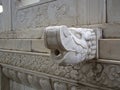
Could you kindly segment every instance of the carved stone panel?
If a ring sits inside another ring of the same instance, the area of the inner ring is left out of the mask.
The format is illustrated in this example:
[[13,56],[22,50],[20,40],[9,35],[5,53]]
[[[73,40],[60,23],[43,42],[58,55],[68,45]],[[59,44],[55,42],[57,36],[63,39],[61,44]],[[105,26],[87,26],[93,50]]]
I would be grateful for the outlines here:
[[58,25],[65,24],[70,26],[74,25],[75,27],[76,23],[76,1],[74,0],[40,0],[40,4],[36,3],[35,5],[35,3],[27,6],[19,7],[19,3],[21,2],[14,0],[12,0],[13,6],[12,5],[13,11],[12,10],[13,17],[13,21],[12,19],[13,25],[14,30],[20,30],[24,29],[24,30],[28,29],[33,28],[45,27],[51,25]]

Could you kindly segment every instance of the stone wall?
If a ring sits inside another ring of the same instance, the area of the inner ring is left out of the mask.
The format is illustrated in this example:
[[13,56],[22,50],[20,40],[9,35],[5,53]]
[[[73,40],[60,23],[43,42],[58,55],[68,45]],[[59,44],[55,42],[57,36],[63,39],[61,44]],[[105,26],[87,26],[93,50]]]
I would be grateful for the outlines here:
[[[119,0],[114,0],[116,1],[110,0],[70,0],[43,0],[35,2],[36,1],[32,2],[32,1],[28,3],[22,1],[16,0],[9,0],[9,2],[6,2],[6,0],[2,0],[2,3],[4,11],[3,12],[1,16],[2,22],[1,21],[3,28],[2,27],[1,31],[16,30],[24,30],[49,26],[52,25],[61,25],[74,26],[89,25],[94,24],[98,24],[105,23],[106,21],[110,23],[119,23]],[[107,10],[106,8],[107,6]]]
[[120,1],[118,0],[107,0],[107,12],[108,18],[108,22],[113,23],[120,23],[120,6],[119,5]]
[[44,27],[52,25],[62,25],[73,26],[77,26],[89,24],[97,24],[104,23],[106,18],[105,7],[105,1],[103,0],[91,0],[93,1],[87,0],[44,0],[38,1],[37,3],[32,1],[27,3],[22,1],[16,0],[9,0],[9,3],[4,0],[2,0],[3,8],[4,8],[3,17],[4,20],[3,24],[5,25],[4,30],[4,31],[9,30],[24,30],[32,28],[37,28]]
[[[119,90],[120,88],[119,83],[120,85],[120,69],[119,65],[120,63],[119,59],[120,59],[119,55],[120,51],[120,33],[120,25],[115,23],[119,23],[120,19],[119,8],[119,0],[39,0],[35,0],[31,0],[31,2],[27,3],[27,0],[2,0],[2,3],[4,11],[0,15],[0,66],[1,64],[0,71],[0,90],[8,90],[10,85],[10,90],[35,90],[36,87],[40,85],[43,86],[40,90]],[[101,28],[103,31],[103,38],[99,40],[99,58],[90,62],[87,62],[76,65],[65,66],[61,66],[53,62],[50,57],[50,51],[45,47],[44,42],[44,31],[45,27],[49,26],[54,25],[66,25],[69,27],[78,27]],[[44,89],[48,83],[52,89],[48,88]],[[38,80],[43,80],[42,85]],[[44,82],[44,79],[47,79],[47,81]],[[35,80],[39,77],[40,79]],[[7,84],[5,87],[5,83]],[[108,24],[113,23],[115,24]]]
[[[60,25],[75,26],[79,26],[85,24],[97,24],[104,23],[105,21],[105,4],[104,0],[91,0],[93,1],[87,0],[53,0],[49,1],[49,0],[43,3],[37,4],[32,4],[28,6],[26,6],[18,7],[20,2],[19,3],[18,1],[16,5],[15,3],[17,2],[14,1],[13,0],[13,5],[15,5],[16,8],[13,8],[17,10],[14,11],[13,9],[14,14],[13,20],[13,24],[14,30],[25,29],[33,28],[37,28],[44,27],[52,25]],[[43,0],[39,1],[42,2],[42,1]]]

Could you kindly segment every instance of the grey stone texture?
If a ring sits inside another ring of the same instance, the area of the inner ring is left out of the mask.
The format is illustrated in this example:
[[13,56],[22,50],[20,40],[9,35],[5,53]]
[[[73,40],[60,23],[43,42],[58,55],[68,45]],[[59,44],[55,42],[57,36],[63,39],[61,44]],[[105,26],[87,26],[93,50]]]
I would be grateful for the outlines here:
[[39,39],[43,38],[44,34],[44,29],[46,28],[35,28],[31,29],[27,29],[23,30],[25,29],[21,30],[8,31],[4,31],[0,32],[0,39]]
[[0,90],[10,90],[10,85],[9,78],[4,75],[2,71],[2,67],[0,65]]
[[107,0],[107,12],[108,18],[107,16],[108,20],[106,20],[110,23],[120,23],[120,4],[119,6],[120,0]]
[[103,39],[99,41],[99,49],[100,47],[99,52],[99,56],[100,54],[99,58],[103,59],[107,59],[120,60],[120,39]]
[[[59,85],[59,88],[65,88],[60,84],[64,85],[66,83],[65,87],[70,87],[75,85],[76,86],[77,84],[78,89],[75,90],[81,90],[82,87],[83,89],[84,90],[119,90],[120,86],[119,85],[120,81],[118,80],[120,79],[119,74],[119,68],[120,68],[119,64],[107,63],[103,63],[99,62],[99,63],[93,61],[91,62],[87,62],[81,63],[77,65],[61,66],[51,60],[49,55],[45,54],[38,54],[32,53],[26,52],[28,53],[22,52],[15,51],[17,52],[9,51],[5,51],[5,50],[0,52],[0,62],[3,68],[3,71],[6,76],[15,81],[19,81],[20,80],[22,84],[31,86],[36,86],[36,77],[38,81],[40,77],[40,79],[44,80],[47,79],[51,80],[51,83],[52,81],[55,85],[54,88],[58,88]],[[29,80],[30,83],[26,82],[26,80]],[[65,90],[67,90],[66,88]],[[71,90],[70,88],[69,90]]]
[[[41,83],[41,87],[47,87],[49,81],[53,90],[111,90],[120,90],[120,53],[120,23],[120,6],[119,4],[120,0],[41,0],[37,3],[33,2],[27,3],[28,0],[1,0],[0,4],[4,5],[3,6],[3,11],[0,15],[0,66],[1,64],[0,71],[0,90],[36,90],[30,87],[35,86]],[[49,54],[51,52],[47,49],[45,47],[43,39],[44,35],[44,28],[48,26],[54,26],[57,25],[65,25],[69,27],[78,27],[101,28],[103,31],[103,38],[99,42],[99,56],[98,60],[93,60],[89,62],[85,62],[75,65],[62,66],[52,61]],[[50,80],[45,82],[45,78],[40,79],[39,83],[36,83],[38,77],[46,77]],[[50,90],[50,88],[44,88],[44,90]],[[27,86],[23,83],[29,82]],[[19,83],[15,83],[18,79]],[[7,76],[3,75],[3,71],[5,75]],[[10,83],[10,88],[8,87]],[[12,79],[13,81],[8,80]]]
[[0,24],[1,28],[0,26],[0,31],[10,31],[12,27],[12,25],[11,21],[12,23],[11,18],[12,20],[11,15],[11,0],[1,0],[1,4],[3,7],[3,11],[0,15],[0,20],[1,26]]
[[[21,2],[16,2],[13,0],[12,1],[13,5],[12,6],[13,10],[12,14],[13,18],[12,17],[13,26],[13,30],[18,30],[32,28],[36,28],[49,26],[54,25],[60,25],[75,26],[95,24],[105,23],[106,16],[105,9],[105,4],[104,0],[69,0],[47,0],[51,2],[47,2],[40,4],[34,4],[29,6],[25,6],[19,7],[19,3]],[[41,0],[42,3],[43,0]]]
[[8,39],[10,40],[6,39],[0,39],[0,49],[12,50],[21,51],[37,52],[44,53],[48,53],[51,51],[49,50],[45,47],[43,39]]
[[83,28],[101,28],[103,33],[102,34],[102,38],[104,38],[107,39],[105,38],[110,39],[115,39],[113,38],[117,39],[115,38],[120,38],[120,24],[112,23],[106,23],[105,24],[101,24],[87,25],[80,26]]

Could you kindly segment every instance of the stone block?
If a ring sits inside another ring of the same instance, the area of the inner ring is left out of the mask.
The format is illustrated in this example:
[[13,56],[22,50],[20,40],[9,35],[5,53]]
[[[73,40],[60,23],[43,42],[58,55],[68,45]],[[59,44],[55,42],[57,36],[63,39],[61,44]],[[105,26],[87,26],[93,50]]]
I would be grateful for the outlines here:
[[44,28],[33,28],[35,29],[24,30],[20,30],[8,31],[0,32],[0,39],[39,39],[43,37]]
[[107,18],[109,23],[120,23],[120,0],[107,0]]
[[44,40],[42,39],[0,39],[0,49],[12,50],[21,51],[27,51],[32,52],[30,51],[34,52],[47,53],[51,52],[45,47],[44,42]]
[[120,60],[120,39],[103,39],[99,41],[99,58],[102,59],[107,59]]
[[0,49],[4,49],[13,50],[18,50],[27,51],[31,51],[31,40],[27,40],[17,39],[0,39]]
[[33,39],[38,39],[42,38],[43,33],[45,28],[31,28],[33,29],[25,30],[21,30],[15,31],[16,35],[16,39],[17,38],[27,39],[25,38]]
[[105,10],[105,1],[103,0],[77,0],[77,15],[78,13],[77,17],[78,15],[77,19],[78,25],[85,25],[98,24],[106,22],[105,21],[106,14],[105,16],[106,13],[105,12],[106,8]]
[[90,28],[101,28],[103,31],[103,38],[111,38],[109,39],[116,38],[120,38],[120,24],[112,24],[109,23],[105,24],[99,24],[89,25],[85,25],[81,26],[83,27],[87,28],[85,27]]
[[103,38],[120,38],[120,24],[106,24],[102,26],[103,30]]
[[37,39],[39,40],[35,39],[37,40],[32,40],[32,51],[35,52],[48,53],[50,52],[50,50],[46,48],[44,44],[44,40],[42,39]]

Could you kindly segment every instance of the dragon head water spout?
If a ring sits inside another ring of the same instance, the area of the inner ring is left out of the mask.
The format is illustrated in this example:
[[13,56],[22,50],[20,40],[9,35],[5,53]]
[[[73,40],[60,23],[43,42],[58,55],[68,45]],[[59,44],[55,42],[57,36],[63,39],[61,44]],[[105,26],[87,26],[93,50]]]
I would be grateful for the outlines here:
[[83,61],[90,60],[94,58],[95,58],[97,49],[96,51],[97,42],[96,38],[97,38],[95,31],[93,29],[83,28],[69,28],[66,26],[50,26],[45,29],[44,40],[45,38],[45,44],[47,48],[51,50],[51,55],[52,59],[59,63],[68,64],[76,64]]

